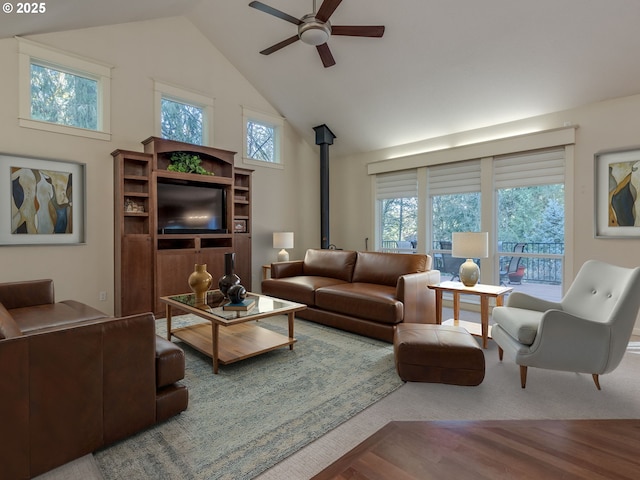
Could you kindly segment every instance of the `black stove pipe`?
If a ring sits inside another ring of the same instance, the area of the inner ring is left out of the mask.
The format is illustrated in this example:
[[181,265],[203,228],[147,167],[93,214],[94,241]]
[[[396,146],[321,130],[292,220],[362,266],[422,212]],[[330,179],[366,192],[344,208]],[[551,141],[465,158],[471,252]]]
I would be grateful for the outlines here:
[[320,182],[321,204],[321,248],[325,249],[329,248],[329,192],[329,146],[333,144],[333,141],[336,137],[327,126],[324,124],[313,128],[316,134],[316,145],[320,145]]

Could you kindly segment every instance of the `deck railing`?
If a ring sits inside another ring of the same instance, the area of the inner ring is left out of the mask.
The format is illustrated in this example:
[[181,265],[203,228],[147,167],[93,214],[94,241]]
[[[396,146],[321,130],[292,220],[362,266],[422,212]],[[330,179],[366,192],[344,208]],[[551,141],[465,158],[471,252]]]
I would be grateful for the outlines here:
[[[524,276],[522,281],[543,283],[555,285],[560,285],[562,282],[564,243],[556,242],[530,242],[526,244],[523,254],[516,254],[521,257],[519,265],[525,267]],[[382,241],[382,251],[404,253],[416,252],[415,242]],[[518,242],[500,242],[499,249],[501,270],[507,266],[513,254],[513,250]],[[433,251],[439,254],[451,252],[447,250],[442,250],[440,241],[433,241]]]

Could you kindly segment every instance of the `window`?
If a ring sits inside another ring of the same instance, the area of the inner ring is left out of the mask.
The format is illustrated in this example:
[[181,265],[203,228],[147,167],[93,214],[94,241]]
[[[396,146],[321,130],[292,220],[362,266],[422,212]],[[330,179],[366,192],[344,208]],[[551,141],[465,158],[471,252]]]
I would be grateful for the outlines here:
[[20,107],[19,124],[24,127],[33,128],[106,140],[110,139],[109,131],[110,117],[109,105],[110,79],[110,67],[19,38],[19,103]]
[[162,138],[199,145],[211,145],[213,141],[212,125],[213,121],[213,99],[204,95],[155,81],[154,83],[157,113],[156,118],[156,133]]
[[[574,129],[564,129],[511,137],[493,142],[486,142],[370,163],[367,168],[373,179],[375,218],[374,248],[398,251],[398,247],[388,247],[387,241],[402,242],[404,234],[416,226],[416,252],[431,254],[436,268],[440,270],[443,280],[455,279],[459,266],[464,260],[451,257],[451,234],[456,231],[483,231],[489,233],[489,258],[480,259],[482,283],[504,284],[514,289],[553,301],[561,299],[566,278],[572,278],[571,263],[564,260],[572,255],[563,247],[572,241],[571,215],[567,211],[566,198],[570,198],[573,187],[570,176],[565,177],[565,169],[572,169]],[[390,200],[411,197],[406,195],[385,194],[381,188],[386,180],[410,171],[414,172],[417,179],[417,209],[408,216],[407,203],[395,203],[394,208],[388,205]]]
[[244,140],[243,156],[245,162],[254,164],[271,166],[277,168],[282,168],[281,143],[282,130],[284,122],[282,118],[256,112],[247,108],[243,108]]
[[199,145],[203,145],[203,135],[204,109],[200,107],[173,100],[163,97],[161,100],[161,137],[167,139],[190,143]]
[[427,191],[429,195],[430,212],[431,250],[435,267],[440,270],[443,280],[457,280],[459,268],[465,259],[453,258],[451,254],[453,232],[480,231],[481,219],[481,181],[481,166],[479,161],[469,161],[428,167],[428,176]]
[[496,190],[497,247],[500,277],[500,283],[520,289],[524,281],[531,289],[534,285],[549,298],[548,293],[555,291],[555,300],[559,300],[559,288],[553,289],[563,283],[563,264],[565,240],[565,224],[564,151],[558,149],[525,154],[497,157],[494,161],[494,183]]
[[98,130],[98,80],[62,71],[55,68],[42,65],[32,61],[31,66],[31,119],[39,120],[64,125],[94,130]]
[[411,170],[376,175],[376,193],[379,224],[379,237],[382,241],[378,249],[385,251],[409,253],[415,251],[417,245],[418,221],[418,203],[417,170]]

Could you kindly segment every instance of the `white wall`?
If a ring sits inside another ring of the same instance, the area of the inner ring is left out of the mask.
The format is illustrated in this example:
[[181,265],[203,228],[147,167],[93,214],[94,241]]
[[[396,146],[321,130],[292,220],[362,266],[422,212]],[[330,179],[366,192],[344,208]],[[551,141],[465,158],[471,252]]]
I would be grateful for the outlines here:
[[[87,164],[87,244],[78,246],[0,246],[0,282],[42,278],[54,278],[57,300],[72,298],[87,303],[108,313],[113,314],[113,163],[110,153],[117,149],[142,151],[141,141],[154,134],[153,80],[158,80],[215,97],[213,147],[242,152],[242,105],[273,114],[279,114],[200,33],[187,19],[178,17],[27,37],[31,40],[113,66],[111,90],[111,141],[94,140],[18,127],[17,41],[13,39],[0,40],[0,100],[0,153],[82,162]],[[253,286],[259,286],[262,264],[273,260],[276,254],[271,245],[271,231],[276,230],[294,230],[300,240],[292,253],[304,252],[302,245],[313,243],[314,231],[319,232],[319,202],[315,181],[319,162],[317,153],[285,123],[284,155],[286,164],[282,171],[255,166],[254,183]],[[108,302],[99,302],[99,291],[107,291]],[[236,165],[244,167],[241,153],[236,158]]]

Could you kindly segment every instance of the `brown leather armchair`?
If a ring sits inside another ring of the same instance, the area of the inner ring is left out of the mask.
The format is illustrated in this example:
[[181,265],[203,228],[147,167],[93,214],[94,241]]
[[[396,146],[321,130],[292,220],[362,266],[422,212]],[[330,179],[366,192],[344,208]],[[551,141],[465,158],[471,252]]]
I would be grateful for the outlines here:
[[41,281],[0,284],[0,410],[3,416],[0,438],[0,479],[31,478],[137,432],[186,409],[188,401],[187,387],[177,382],[184,377],[184,351],[155,334],[155,319],[150,313],[121,318],[97,317],[101,312],[74,301],[53,303],[53,282]]

